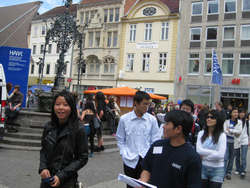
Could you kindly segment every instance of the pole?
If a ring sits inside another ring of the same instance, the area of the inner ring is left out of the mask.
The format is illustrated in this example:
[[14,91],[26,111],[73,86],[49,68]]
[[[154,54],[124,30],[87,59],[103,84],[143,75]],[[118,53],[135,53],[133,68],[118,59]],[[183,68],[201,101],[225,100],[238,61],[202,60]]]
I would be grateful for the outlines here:
[[80,51],[79,54],[78,69],[78,77],[77,88],[79,94],[80,91],[80,72],[82,64],[82,35],[83,34],[79,33],[79,46],[78,46]]

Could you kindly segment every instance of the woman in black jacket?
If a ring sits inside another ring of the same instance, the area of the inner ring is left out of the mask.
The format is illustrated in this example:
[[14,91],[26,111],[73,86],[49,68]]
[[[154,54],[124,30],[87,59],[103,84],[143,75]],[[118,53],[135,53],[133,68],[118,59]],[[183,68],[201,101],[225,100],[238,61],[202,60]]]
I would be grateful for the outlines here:
[[40,160],[39,173],[42,179],[40,188],[49,188],[53,187],[64,188],[74,188],[77,182],[77,171],[81,169],[87,163],[88,159],[88,149],[87,138],[85,134],[84,127],[79,127],[79,124],[76,107],[76,102],[72,94],[66,91],[63,91],[58,94],[54,98],[52,106],[51,121],[46,124],[43,132],[41,146],[42,144],[42,148],[40,152]]

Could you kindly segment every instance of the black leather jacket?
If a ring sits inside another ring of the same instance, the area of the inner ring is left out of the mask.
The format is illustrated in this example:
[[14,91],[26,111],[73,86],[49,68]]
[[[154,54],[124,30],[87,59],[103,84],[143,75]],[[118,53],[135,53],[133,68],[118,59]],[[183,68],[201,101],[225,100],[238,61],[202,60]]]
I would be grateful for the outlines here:
[[42,138],[42,148],[40,152],[40,158],[39,175],[43,169],[49,169],[51,176],[57,175],[59,177],[61,185],[65,182],[73,179],[77,180],[77,171],[83,167],[87,163],[88,159],[88,147],[87,138],[83,127],[79,128],[76,130],[67,125],[63,127],[59,132],[59,127],[52,126],[49,121],[45,126]]

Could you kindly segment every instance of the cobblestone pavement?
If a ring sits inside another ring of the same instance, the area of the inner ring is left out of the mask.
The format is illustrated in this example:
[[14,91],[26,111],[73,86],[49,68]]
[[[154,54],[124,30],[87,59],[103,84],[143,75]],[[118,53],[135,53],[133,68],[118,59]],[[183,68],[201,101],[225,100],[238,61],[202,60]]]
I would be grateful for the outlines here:
[[[39,156],[39,152],[29,151],[4,150],[0,148],[0,188],[34,188],[39,187],[40,179],[38,172]],[[118,152],[114,152],[110,153],[101,153],[95,154],[93,158],[90,159],[88,163],[79,173],[79,180],[85,183],[85,187],[92,188],[125,188],[124,184],[116,180],[119,173],[122,173],[122,162]],[[250,152],[248,158],[248,170],[246,178],[242,180],[234,174],[231,181],[226,180],[224,184],[223,183],[223,188],[250,188]]]

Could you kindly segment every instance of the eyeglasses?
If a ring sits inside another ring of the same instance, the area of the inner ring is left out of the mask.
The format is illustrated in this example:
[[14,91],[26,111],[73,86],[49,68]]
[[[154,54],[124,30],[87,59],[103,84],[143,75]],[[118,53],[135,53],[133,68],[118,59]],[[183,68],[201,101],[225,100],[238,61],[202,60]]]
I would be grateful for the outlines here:
[[207,119],[210,119],[208,118],[212,119],[216,119],[216,117],[212,116],[207,116]]

